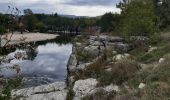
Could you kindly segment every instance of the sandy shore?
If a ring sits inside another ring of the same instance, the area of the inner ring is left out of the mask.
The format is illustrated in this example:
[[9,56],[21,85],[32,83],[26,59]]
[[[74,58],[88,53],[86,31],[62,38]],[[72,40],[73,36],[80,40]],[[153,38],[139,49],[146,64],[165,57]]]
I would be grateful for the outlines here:
[[[40,41],[51,39],[53,39],[57,37],[58,35],[57,34],[53,34],[41,33],[23,33],[25,34],[14,33],[9,44],[14,44],[19,43],[23,41],[27,42]],[[11,35],[12,34],[6,34],[8,35],[3,35],[3,37],[7,37],[9,39]]]

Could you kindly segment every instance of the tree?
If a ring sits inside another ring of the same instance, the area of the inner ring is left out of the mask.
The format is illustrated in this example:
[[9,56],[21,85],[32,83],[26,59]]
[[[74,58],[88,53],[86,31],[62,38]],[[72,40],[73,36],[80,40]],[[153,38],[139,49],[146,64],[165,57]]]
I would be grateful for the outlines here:
[[170,24],[170,0],[160,0],[162,1],[158,0],[153,0],[156,8],[155,13],[156,11],[157,16],[161,17],[160,18],[161,23],[160,28],[163,29],[169,26]]
[[31,32],[32,31],[35,29],[37,21],[38,21],[36,17],[35,17],[33,13],[30,9],[26,9],[25,11],[24,9],[24,14],[25,14],[24,18],[23,22],[24,20],[24,25],[25,25],[27,30]]
[[124,0],[124,2],[119,4],[119,6],[122,10],[122,15],[123,17],[121,25],[123,33],[126,33],[123,35],[133,35],[150,36],[152,35],[159,30],[159,17],[156,16],[155,12],[155,8],[153,0],[132,0],[131,2],[127,2],[127,0]]
[[33,13],[31,9],[25,9],[24,12],[25,15],[32,15]]
[[45,26],[43,22],[37,22],[35,25],[37,30],[38,29],[41,33],[42,31],[42,33],[46,31],[45,28]]

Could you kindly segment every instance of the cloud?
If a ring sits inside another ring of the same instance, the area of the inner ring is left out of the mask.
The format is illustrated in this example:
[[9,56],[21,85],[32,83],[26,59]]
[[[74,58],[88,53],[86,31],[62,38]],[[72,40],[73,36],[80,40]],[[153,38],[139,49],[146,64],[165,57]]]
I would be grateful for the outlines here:
[[0,10],[1,12],[7,10],[7,7],[8,5],[15,6],[21,10],[29,8],[33,10],[33,12],[38,13],[45,13],[49,14],[54,13],[65,14],[81,16],[98,16],[103,14],[107,12],[115,12],[119,13],[120,11],[120,9],[117,9],[115,6],[115,4],[119,2],[121,0],[0,0]]
[[117,3],[121,0],[72,0],[68,2],[66,2],[66,4],[80,6],[86,6],[84,5],[91,6],[114,6],[116,2]]

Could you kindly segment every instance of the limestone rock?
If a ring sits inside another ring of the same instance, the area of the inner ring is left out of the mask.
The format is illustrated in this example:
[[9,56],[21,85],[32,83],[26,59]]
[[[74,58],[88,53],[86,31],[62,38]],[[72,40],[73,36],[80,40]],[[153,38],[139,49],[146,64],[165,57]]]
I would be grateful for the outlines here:
[[77,65],[77,59],[75,54],[71,54],[68,64],[69,71],[71,71],[75,69]]
[[147,84],[141,83],[140,83],[138,88],[141,89],[143,89],[146,85]]
[[164,58],[160,58],[159,61],[159,63],[164,63],[166,59]]
[[78,42],[76,42],[76,46],[82,46],[82,43]]
[[120,92],[120,90],[118,86],[116,85],[111,84],[111,85],[105,87],[104,89],[106,92],[110,92],[115,91],[116,92]]
[[114,58],[112,59],[117,61],[129,58],[130,56],[130,55],[126,53],[124,54],[118,54],[113,57]]
[[75,94],[75,99],[79,98],[79,99],[80,100],[80,97],[81,98],[92,93],[93,93],[93,91],[95,88],[97,84],[98,83],[96,79],[90,78],[85,80],[80,80],[76,81],[74,85],[73,90]]
[[148,51],[149,52],[151,52],[158,49],[157,47],[151,47],[151,45]]
[[126,53],[127,52],[130,50],[134,49],[133,48],[130,44],[119,43],[115,45],[115,48],[122,52]]
[[11,94],[13,99],[17,98],[19,100],[66,100],[67,95],[68,91],[66,88],[66,86],[65,82],[57,82],[52,84],[46,85],[45,85],[34,87],[28,88],[17,90],[12,90]]
[[84,48],[84,52],[97,56],[99,53],[99,46],[94,46],[90,45]]

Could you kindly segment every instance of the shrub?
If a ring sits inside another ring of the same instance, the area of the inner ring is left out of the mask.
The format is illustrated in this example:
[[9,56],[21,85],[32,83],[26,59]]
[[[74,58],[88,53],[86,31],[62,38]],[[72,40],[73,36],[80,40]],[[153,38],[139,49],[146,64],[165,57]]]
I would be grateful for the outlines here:
[[75,78],[75,80],[81,79],[85,79],[90,77],[91,78],[97,78],[101,77],[104,72],[105,61],[102,56],[101,58],[99,58],[94,62],[91,64],[87,66],[86,66],[85,70],[76,70],[78,71],[74,72]]
[[124,60],[117,62],[114,64],[113,63],[112,70],[109,74],[109,72],[102,74],[102,77],[100,79],[100,85],[108,85],[109,83],[113,83],[119,85],[131,78],[134,77],[135,73],[139,71],[140,67],[138,63],[132,60]]
[[170,96],[170,85],[166,83],[161,82],[158,82],[154,83],[148,84],[148,86],[142,90],[140,92],[140,96],[141,100],[169,100]]
[[158,31],[159,29],[159,18],[155,15],[154,10],[155,10],[154,6],[154,2],[151,0],[133,0],[124,7],[122,12],[123,17],[122,24],[123,22],[122,29],[125,34],[123,35],[128,36],[132,36],[130,35],[137,36],[152,36],[153,34],[154,33]]
[[114,79],[115,82],[113,83],[120,84],[125,81],[128,80],[128,79],[133,77],[138,70],[139,72],[140,67],[137,62],[130,60],[123,60],[119,62],[114,65],[112,71],[113,74],[112,74],[114,78]]
[[11,100],[11,90],[16,88],[20,86],[21,84],[21,79],[19,78],[17,79],[10,79],[6,82],[8,83],[4,82],[2,83],[4,88],[3,89],[3,94],[6,96],[1,96],[0,94],[0,100]]
[[137,59],[140,59],[138,60],[143,62],[146,63],[150,63],[156,61],[157,61],[167,53],[169,52],[170,48],[170,44],[167,44],[159,48],[158,49],[148,53],[146,53]]

